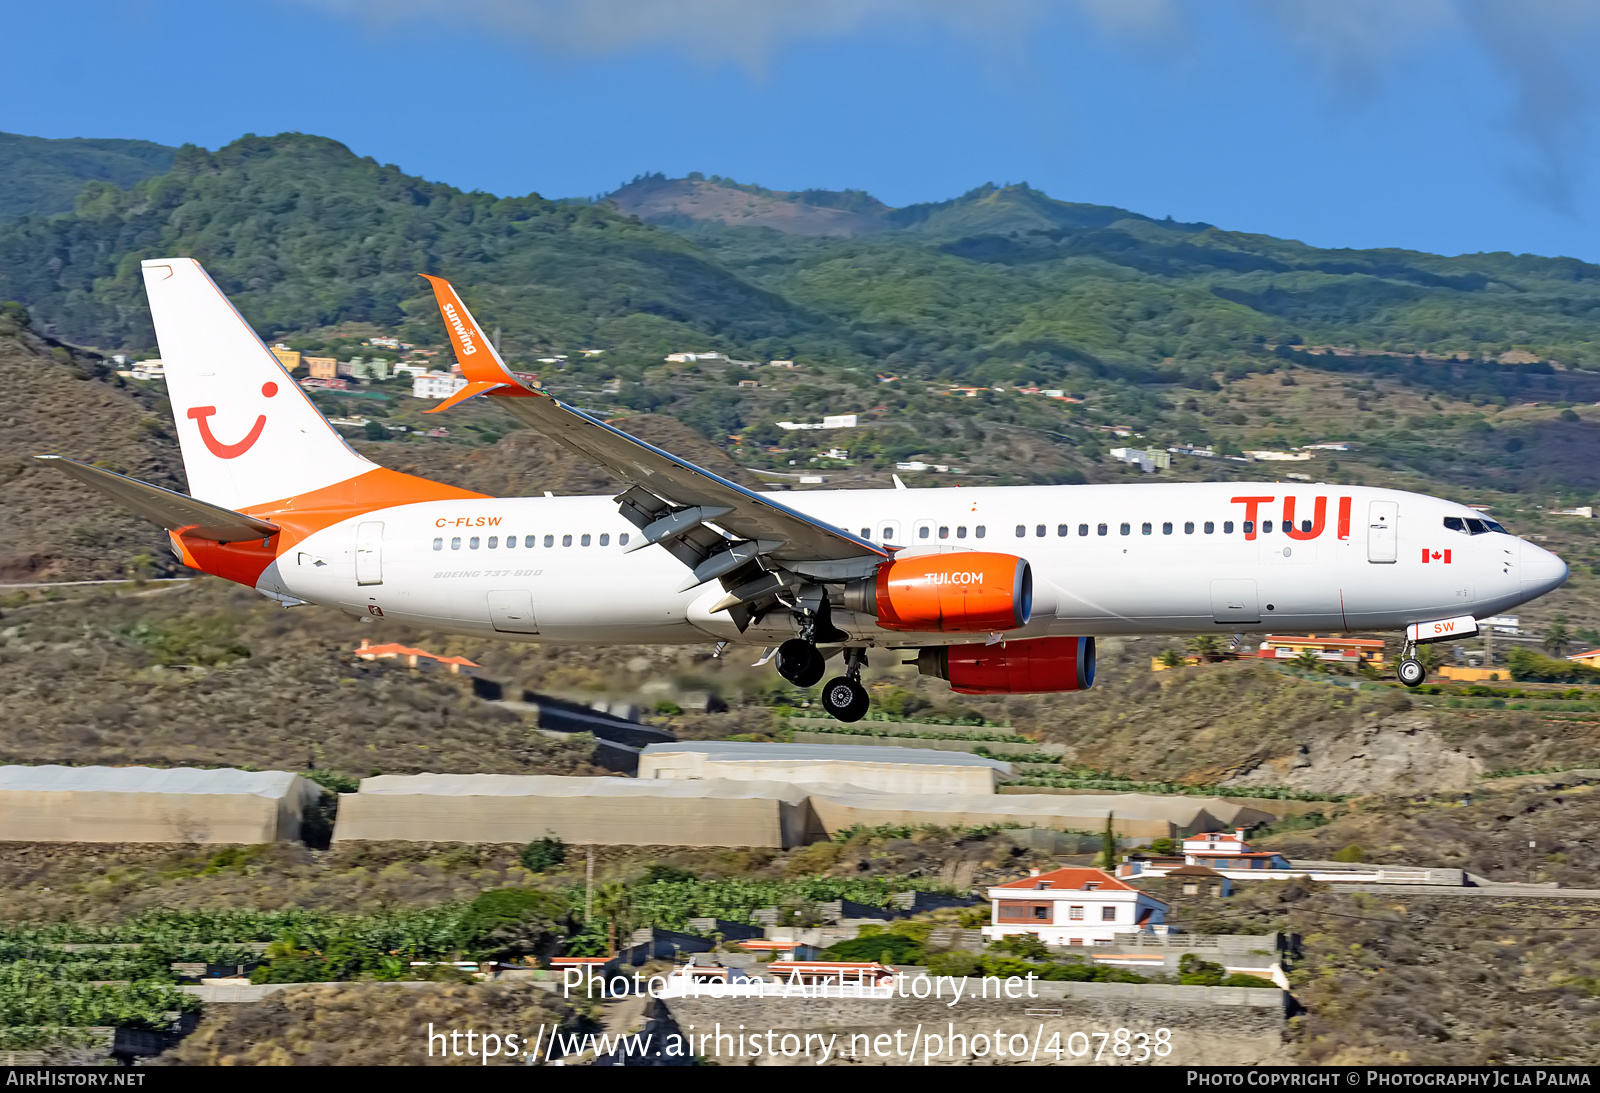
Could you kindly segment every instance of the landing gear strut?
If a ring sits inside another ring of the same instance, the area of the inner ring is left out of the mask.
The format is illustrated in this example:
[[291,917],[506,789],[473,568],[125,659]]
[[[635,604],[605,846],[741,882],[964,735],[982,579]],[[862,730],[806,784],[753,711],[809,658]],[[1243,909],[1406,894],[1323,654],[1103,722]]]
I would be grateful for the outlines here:
[[1417,687],[1425,681],[1428,669],[1415,657],[1416,647],[1415,642],[1407,641],[1401,650],[1401,658],[1396,669],[1397,677],[1402,684],[1409,688]]
[[870,704],[870,698],[859,678],[862,667],[866,664],[865,650],[848,648],[845,652],[846,675],[833,678],[823,687],[822,700],[823,706],[830,715],[843,722],[858,722],[866,713]]

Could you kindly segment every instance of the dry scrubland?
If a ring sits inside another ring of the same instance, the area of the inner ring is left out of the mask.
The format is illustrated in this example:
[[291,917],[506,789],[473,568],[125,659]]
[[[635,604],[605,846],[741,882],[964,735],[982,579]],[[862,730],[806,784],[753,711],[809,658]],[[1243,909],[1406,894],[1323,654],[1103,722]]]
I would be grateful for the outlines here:
[[1162,881],[1151,889],[1174,905],[1174,914],[1197,931],[1264,932],[1277,929],[1293,936],[1296,950],[1290,984],[1306,1012],[1290,1020],[1290,1033],[1300,1062],[1317,1065],[1395,1064],[1464,1065],[1555,1063],[1600,1064],[1600,931],[1594,930],[1600,900],[1415,895],[1400,888],[1374,895],[1333,891],[1326,886],[1299,882],[1246,884],[1228,901],[1182,895],[1175,884]]

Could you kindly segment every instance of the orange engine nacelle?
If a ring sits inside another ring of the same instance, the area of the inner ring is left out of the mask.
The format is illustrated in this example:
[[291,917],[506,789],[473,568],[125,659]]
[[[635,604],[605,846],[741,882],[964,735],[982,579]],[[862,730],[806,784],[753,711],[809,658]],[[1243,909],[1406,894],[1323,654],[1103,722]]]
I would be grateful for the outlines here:
[[1091,637],[1051,637],[988,645],[961,645],[921,649],[917,662],[920,673],[948,680],[955,692],[966,694],[1001,694],[1082,691],[1092,686],[1095,673],[1095,639]]
[[1028,561],[1012,555],[981,552],[956,552],[890,560],[877,567],[876,574],[847,584],[841,605],[850,610],[874,615],[882,629],[904,632],[1001,632],[1025,626],[1031,616],[1032,592],[1031,570]]

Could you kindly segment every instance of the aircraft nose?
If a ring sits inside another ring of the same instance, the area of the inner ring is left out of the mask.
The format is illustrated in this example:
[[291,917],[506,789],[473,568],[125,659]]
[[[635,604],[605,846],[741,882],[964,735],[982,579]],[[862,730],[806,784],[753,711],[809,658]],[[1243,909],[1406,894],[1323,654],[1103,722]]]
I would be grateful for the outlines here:
[[1519,564],[1521,585],[1524,594],[1531,596],[1542,595],[1560,586],[1567,578],[1569,573],[1568,566],[1555,554],[1529,542],[1522,540]]

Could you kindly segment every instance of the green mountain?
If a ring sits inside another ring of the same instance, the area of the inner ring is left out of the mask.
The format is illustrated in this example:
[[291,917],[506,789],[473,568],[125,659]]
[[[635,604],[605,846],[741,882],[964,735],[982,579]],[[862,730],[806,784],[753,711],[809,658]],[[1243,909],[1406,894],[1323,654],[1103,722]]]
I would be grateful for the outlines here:
[[[1230,452],[1338,439],[1357,440],[1377,479],[1407,485],[1449,481],[1496,489],[1586,489],[1600,481],[1600,432],[1573,409],[1600,400],[1600,267],[1575,260],[1499,253],[1446,257],[1396,249],[1338,250],[1054,199],[1027,186],[981,187],[950,201],[892,210],[862,192],[776,191],[717,178],[635,179],[630,200],[659,211],[665,226],[647,224],[613,200],[592,204],[463,192],[374,162],[322,137],[246,137],[215,152],[180,148],[169,171],[124,189],[91,181],[73,212],[0,223],[0,298],[26,303],[39,333],[105,349],[153,347],[137,260],[174,253],[197,256],[262,334],[307,349],[348,352],[377,329],[436,346],[442,334],[422,270],[454,279],[512,361],[531,366],[584,405],[668,413],[744,461],[781,476],[823,456],[835,438],[785,436],[773,423],[825,413],[870,414],[874,427],[851,439],[851,459],[872,472],[921,455],[994,481],[1091,481],[1122,473],[1104,466],[1107,429],[1120,429],[1142,445],[1214,444]],[[799,359],[797,372],[662,362],[669,351],[714,349],[744,360]],[[1083,400],[1072,404],[1015,394],[1015,388],[1063,389]],[[969,400],[946,397],[953,383],[991,389]],[[1246,473],[1215,460],[1183,473]],[[504,430],[487,419],[472,426],[491,442]]]
[[[422,271],[448,275],[459,283],[487,322],[506,325],[511,347],[598,341],[610,345],[672,346],[716,332],[743,341],[793,333],[808,323],[796,307],[715,265],[697,245],[602,208],[558,204],[538,197],[496,198],[410,177],[323,138],[288,133],[274,138],[246,137],[212,154],[189,145],[177,150],[170,172],[126,190],[91,182],[73,214],[52,218],[31,217],[0,227],[0,298],[27,302],[37,319],[72,340],[104,346],[150,347],[154,342],[139,276],[139,259],[174,254],[197,257],[257,328],[271,337],[346,322],[367,322],[413,334],[411,324],[437,322]],[[431,325],[417,335],[434,341]]]
[[143,179],[166,172],[171,166],[175,149],[147,141],[115,139],[49,139],[0,132],[0,221],[35,214],[48,215],[72,210],[76,198],[88,182],[99,181],[125,189]]

